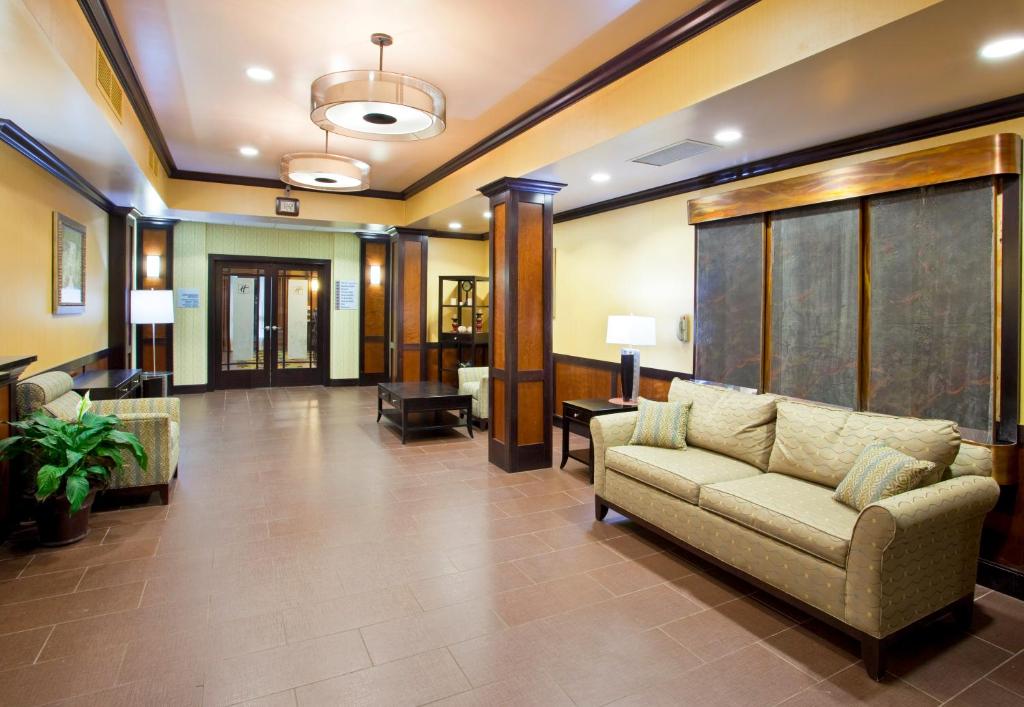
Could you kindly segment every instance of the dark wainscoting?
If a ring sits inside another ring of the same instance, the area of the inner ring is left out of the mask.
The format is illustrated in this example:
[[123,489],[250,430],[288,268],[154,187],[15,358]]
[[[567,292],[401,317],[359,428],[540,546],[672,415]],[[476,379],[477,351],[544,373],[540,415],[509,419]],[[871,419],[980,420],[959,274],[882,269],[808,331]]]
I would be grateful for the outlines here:
[[210,390],[207,384],[177,385],[171,384],[169,392],[170,395],[197,394],[204,393]]
[[53,367],[43,372],[58,371],[63,371],[74,377],[88,371],[103,370],[110,368],[109,362],[110,354],[110,349],[106,348],[85,355]]
[[357,378],[341,378],[337,379],[333,378],[328,381],[328,387],[352,387],[360,385],[360,380]]

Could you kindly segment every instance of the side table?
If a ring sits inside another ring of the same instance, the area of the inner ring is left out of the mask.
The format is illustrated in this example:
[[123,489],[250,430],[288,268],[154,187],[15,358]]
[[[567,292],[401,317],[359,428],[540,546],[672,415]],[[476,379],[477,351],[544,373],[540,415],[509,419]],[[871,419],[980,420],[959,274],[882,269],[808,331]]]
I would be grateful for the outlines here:
[[74,391],[82,395],[88,392],[92,400],[104,400],[140,397],[142,384],[141,377],[142,371],[138,369],[110,369],[89,371],[74,377],[72,387]]
[[591,419],[596,416],[632,411],[637,409],[636,405],[615,403],[611,402],[607,399],[582,399],[576,400],[563,401],[562,422],[563,435],[562,444],[562,456],[560,468],[564,467],[570,457],[588,466],[591,483],[593,482],[594,474],[593,456],[594,450],[592,438],[588,449],[569,449],[569,438],[572,424],[585,426],[589,438],[589,428]]
[[167,397],[169,392],[169,382],[172,372],[168,371],[145,371],[141,374],[142,382],[142,397],[149,398]]

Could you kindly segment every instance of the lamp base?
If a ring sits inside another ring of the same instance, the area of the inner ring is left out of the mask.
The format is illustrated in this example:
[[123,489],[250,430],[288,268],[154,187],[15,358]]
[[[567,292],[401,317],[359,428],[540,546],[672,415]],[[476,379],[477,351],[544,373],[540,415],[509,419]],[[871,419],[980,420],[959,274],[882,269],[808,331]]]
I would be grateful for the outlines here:
[[640,353],[638,349],[632,348],[623,348],[621,351],[620,366],[621,398],[615,400],[620,400],[625,404],[636,404],[639,396],[640,380]]

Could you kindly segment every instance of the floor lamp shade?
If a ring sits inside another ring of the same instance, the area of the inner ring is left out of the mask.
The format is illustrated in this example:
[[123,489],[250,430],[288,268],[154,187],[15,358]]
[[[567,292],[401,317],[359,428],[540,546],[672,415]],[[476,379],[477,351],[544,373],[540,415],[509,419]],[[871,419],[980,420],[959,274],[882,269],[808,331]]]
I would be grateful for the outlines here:
[[173,290],[131,290],[131,323],[136,324],[159,324],[174,323]]
[[630,315],[609,315],[605,343],[622,345],[621,354],[621,368],[622,400],[626,402],[636,401],[639,390],[640,366],[638,346],[652,346],[656,344],[656,318]]

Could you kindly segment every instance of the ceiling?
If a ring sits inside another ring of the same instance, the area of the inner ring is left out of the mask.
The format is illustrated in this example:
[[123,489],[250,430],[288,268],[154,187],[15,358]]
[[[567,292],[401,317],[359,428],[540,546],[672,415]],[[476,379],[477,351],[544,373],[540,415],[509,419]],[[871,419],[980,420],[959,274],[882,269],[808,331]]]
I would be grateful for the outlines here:
[[[522,176],[568,184],[555,198],[555,213],[800,149],[889,127],[1024,92],[1024,54],[998,63],[980,60],[977,49],[988,40],[1024,32],[1024,4],[1018,0],[947,0],[934,6],[818,54]],[[661,168],[630,162],[633,158],[686,139],[715,143],[714,134],[723,127],[736,127],[744,133],[741,141]],[[467,232],[487,231],[486,200],[477,196],[412,225],[444,230],[450,221],[459,221]],[[594,172],[606,172],[612,179],[600,184],[590,180]]]
[[[700,0],[484,0],[388,0],[382,3],[359,0],[306,0],[290,3],[266,0],[107,0],[108,5],[179,169],[252,177],[278,178],[280,157],[287,152],[323,150],[324,135],[309,119],[309,89],[313,78],[336,70],[376,68],[378,55],[368,36],[374,32],[388,32],[396,41],[384,54],[384,69],[411,74],[438,85],[447,95],[447,130],[440,136],[420,142],[378,142],[330,135],[330,151],[362,159],[372,164],[371,189],[399,191],[597,66],[698,5]],[[275,78],[266,84],[249,80],[244,72],[253,65],[273,70]],[[261,154],[249,159],[238,154],[242,145],[256,146]]]

